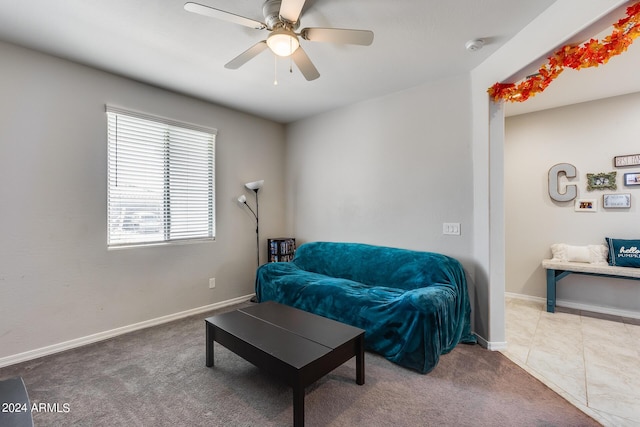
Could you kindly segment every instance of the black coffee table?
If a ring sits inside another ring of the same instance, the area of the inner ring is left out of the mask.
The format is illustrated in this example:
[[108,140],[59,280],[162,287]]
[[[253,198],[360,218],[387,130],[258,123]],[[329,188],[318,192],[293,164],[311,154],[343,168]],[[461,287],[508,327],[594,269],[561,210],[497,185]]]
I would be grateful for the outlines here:
[[265,370],[280,378],[293,388],[293,410],[294,426],[299,427],[304,425],[304,403],[305,387],[311,384],[355,356],[356,360],[356,384],[363,385],[365,380],[364,359],[364,330],[294,308],[269,301],[211,317],[206,319],[206,366],[210,367],[214,365],[214,340],[256,366]]

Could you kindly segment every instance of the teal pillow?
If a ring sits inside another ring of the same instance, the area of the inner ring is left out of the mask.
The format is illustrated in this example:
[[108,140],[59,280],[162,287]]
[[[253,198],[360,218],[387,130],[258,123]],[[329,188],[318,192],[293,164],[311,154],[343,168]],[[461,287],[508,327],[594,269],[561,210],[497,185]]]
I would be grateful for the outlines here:
[[625,239],[620,239],[606,238],[607,245],[609,249],[609,263],[611,266],[628,267],[640,267],[640,240],[638,239],[631,240]]

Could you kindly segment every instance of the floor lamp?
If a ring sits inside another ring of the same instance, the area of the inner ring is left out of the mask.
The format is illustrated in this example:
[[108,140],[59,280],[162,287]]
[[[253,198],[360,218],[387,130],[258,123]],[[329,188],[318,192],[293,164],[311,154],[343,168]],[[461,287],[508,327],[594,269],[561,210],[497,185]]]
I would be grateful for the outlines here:
[[245,184],[245,187],[250,190],[254,191],[255,195],[256,210],[254,211],[247,203],[246,196],[242,195],[238,198],[238,202],[246,206],[255,218],[256,222],[256,253],[257,267],[261,266],[260,265],[259,258],[259,211],[258,196],[258,192],[262,187],[264,183],[264,180],[257,181],[251,182]]

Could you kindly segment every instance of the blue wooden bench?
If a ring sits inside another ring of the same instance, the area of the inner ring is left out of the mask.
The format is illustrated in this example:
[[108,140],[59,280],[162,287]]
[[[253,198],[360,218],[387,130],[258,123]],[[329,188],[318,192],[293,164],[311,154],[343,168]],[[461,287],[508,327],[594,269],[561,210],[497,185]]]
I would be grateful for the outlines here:
[[555,312],[557,282],[570,274],[578,274],[602,277],[632,280],[640,280],[640,268],[623,267],[611,266],[607,264],[594,264],[575,262],[548,260],[542,260],[542,266],[546,269],[547,283],[547,312],[551,313]]

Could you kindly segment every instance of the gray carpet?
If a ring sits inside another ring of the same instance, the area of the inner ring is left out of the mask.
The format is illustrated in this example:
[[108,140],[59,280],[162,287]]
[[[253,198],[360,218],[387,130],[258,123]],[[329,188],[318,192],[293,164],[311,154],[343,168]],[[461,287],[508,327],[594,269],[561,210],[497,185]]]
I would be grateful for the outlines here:
[[[292,389],[215,343],[215,368],[205,368],[204,319],[214,312],[135,332],[81,348],[0,369],[0,380],[15,376],[23,376],[32,403],[59,404],[60,412],[45,411],[33,413],[35,426],[287,426],[292,424]],[[499,353],[486,350],[477,345],[459,345],[454,351],[441,357],[439,365],[429,374],[423,375],[400,367],[375,354],[366,353],[366,384],[360,387],[355,382],[355,359],[350,361],[306,389],[306,426],[599,426],[596,422]],[[62,410],[66,402],[70,411]]]

